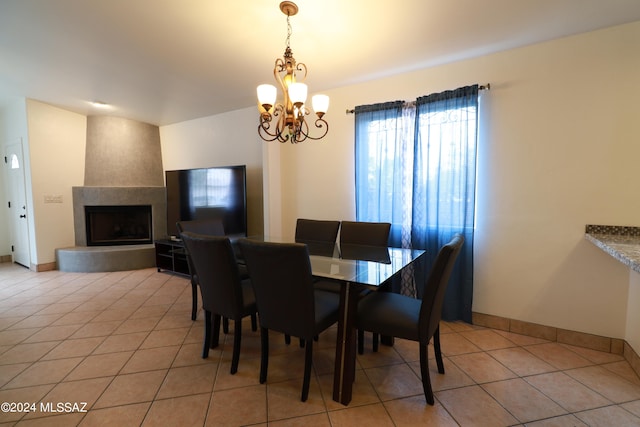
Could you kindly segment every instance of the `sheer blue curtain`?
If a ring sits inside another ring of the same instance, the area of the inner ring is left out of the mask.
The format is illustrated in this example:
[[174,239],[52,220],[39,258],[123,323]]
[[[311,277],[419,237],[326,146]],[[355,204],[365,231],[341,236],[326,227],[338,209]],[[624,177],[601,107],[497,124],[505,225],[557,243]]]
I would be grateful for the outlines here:
[[384,221],[392,223],[391,242],[394,246],[427,250],[426,264],[415,270],[416,283],[424,283],[424,275],[430,268],[440,247],[449,241],[453,234],[460,232],[465,236],[465,243],[450,282],[443,310],[443,319],[471,321],[473,285],[473,244],[475,195],[478,94],[478,86],[474,85],[419,98],[413,103],[396,102],[356,107],[356,218],[360,221]]

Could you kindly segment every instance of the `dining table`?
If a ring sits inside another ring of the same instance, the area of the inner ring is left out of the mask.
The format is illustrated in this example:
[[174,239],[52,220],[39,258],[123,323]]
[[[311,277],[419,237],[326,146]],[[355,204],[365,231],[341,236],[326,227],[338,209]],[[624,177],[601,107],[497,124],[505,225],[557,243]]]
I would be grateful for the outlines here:
[[[355,379],[356,351],[356,341],[355,320],[359,295],[365,288],[375,291],[418,261],[425,254],[424,250],[389,247],[377,247],[360,245],[306,241],[297,241],[307,245],[313,278],[334,281],[340,284],[340,309],[337,333],[333,389],[333,400],[348,406],[351,400],[353,383]],[[293,243],[294,239],[260,235],[262,236],[247,236],[248,239],[270,242]]]

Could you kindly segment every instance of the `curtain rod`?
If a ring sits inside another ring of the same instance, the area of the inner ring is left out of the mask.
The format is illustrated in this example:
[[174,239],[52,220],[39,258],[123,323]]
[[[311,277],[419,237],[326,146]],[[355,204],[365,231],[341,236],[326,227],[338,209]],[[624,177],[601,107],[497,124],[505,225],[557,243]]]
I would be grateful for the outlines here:
[[[480,85],[478,86],[478,90],[490,90],[491,86],[490,83],[485,84],[487,85]],[[355,109],[347,109],[346,112],[346,114],[353,114],[355,113]]]

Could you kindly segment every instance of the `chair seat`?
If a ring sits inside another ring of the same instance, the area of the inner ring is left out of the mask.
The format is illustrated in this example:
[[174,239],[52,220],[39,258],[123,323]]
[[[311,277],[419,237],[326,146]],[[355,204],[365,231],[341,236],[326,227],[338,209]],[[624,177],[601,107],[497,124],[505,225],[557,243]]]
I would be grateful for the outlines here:
[[419,341],[419,333],[418,329],[421,305],[421,300],[389,292],[372,292],[359,301],[356,328],[374,332],[381,335],[402,338],[414,341]]

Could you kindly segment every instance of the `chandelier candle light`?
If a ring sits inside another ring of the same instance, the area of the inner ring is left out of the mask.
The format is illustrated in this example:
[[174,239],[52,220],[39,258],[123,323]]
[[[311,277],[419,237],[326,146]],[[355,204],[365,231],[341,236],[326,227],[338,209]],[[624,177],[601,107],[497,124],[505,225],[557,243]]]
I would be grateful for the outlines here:
[[[300,73],[303,81],[308,71],[306,65],[302,63],[296,63],[290,47],[291,30],[290,17],[297,14],[298,6],[290,1],[282,1],[279,8],[287,17],[287,31],[286,47],[283,57],[275,60],[274,77],[281,87],[284,97],[283,103],[276,103],[277,89],[274,85],[264,84],[257,86],[257,92],[260,116],[260,123],[258,127],[258,132],[262,140],[298,143],[307,139],[318,140],[324,137],[328,131],[328,124],[323,118],[329,106],[329,96],[319,94],[312,97],[312,105],[316,115],[315,127],[320,129],[320,134],[316,138],[310,135],[308,124],[304,117],[310,114],[310,110],[305,104],[307,96],[307,85],[297,81],[296,73]],[[274,129],[270,128],[274,125]]]

